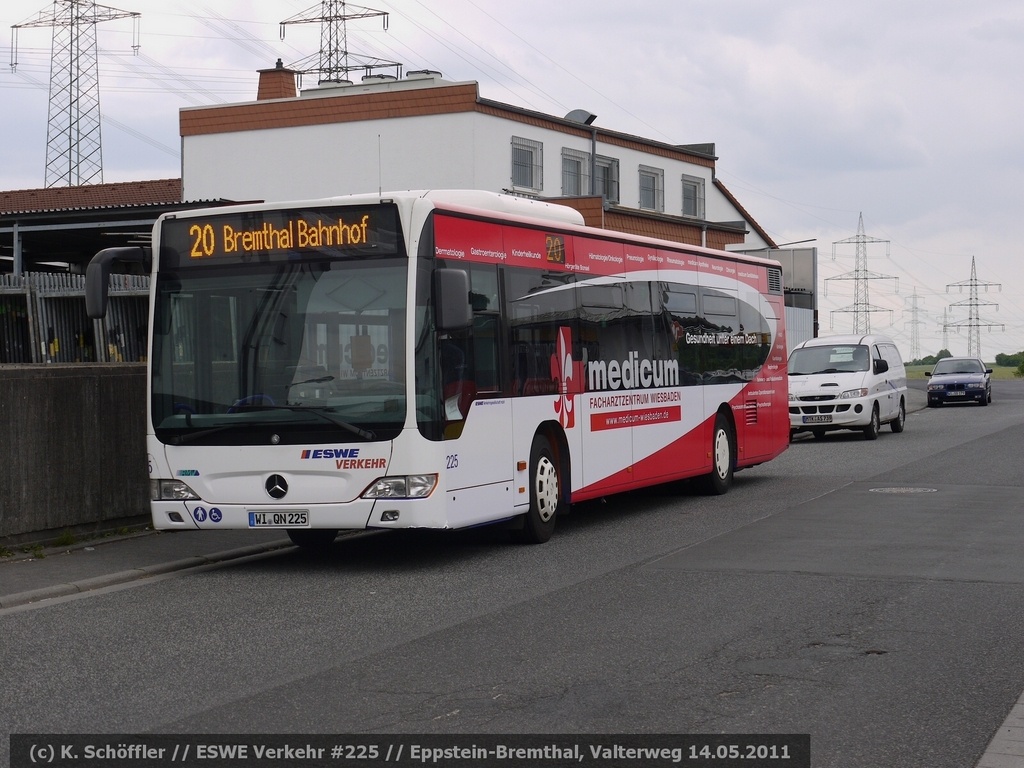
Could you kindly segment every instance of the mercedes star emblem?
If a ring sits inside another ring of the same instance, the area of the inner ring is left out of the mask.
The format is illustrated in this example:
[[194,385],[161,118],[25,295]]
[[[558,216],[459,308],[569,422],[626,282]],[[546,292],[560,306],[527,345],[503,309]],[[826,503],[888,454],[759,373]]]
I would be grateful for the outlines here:
[[288,484],[285,478],[278,474],[273,474],[266,479],[265,488],[269,496],[275,499],[281,499],[288,493]]

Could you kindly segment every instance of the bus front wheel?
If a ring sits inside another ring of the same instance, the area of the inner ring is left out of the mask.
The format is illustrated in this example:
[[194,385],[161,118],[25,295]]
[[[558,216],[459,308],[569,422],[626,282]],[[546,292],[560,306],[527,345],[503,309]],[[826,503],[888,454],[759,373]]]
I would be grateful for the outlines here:
[[543,543],[549,540],[554,530],[561,493],[558,469],[551,446],[545,437],[538,435],[534,438],[531,451],[529,483],[530,503],[529,511],[522,516],[522,526],[513,532],[514,539],[522,543]]

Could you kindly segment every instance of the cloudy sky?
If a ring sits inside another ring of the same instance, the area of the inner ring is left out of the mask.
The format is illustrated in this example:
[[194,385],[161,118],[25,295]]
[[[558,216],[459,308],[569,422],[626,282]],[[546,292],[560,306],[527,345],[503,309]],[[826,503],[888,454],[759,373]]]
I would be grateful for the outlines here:
[[[955,354],[967,354],[972,257],[976,261],[982,356],[1024,351],[1024,246],[1019,231],[1024,200],[1024,3],[1019,0],[860,0],[854,3],[836,0],[516,0],[369,0],[348,9],[371,7],[391,15],[348,23],[348,51],[402,63],[404,70],[439,69],[448,80],[478,80],[483,97],[557,115],[582,107],[598,115],[596,125],[670,143],[716,143],[718,176],[779,244],[814,239],[819,251],[822,334],[851,331],[854,281],[841,279],[854,271],[855,245],[834,243],[854,237],[862,214],[866,236],[884,241],[867,245],[872,331],[892,335],[909,358],[915,329],[921,355],[933,354],[945,344]],[[98,25],[105,182],[179,177],[179,108],[255,99],[258,69],[300,62],[320,50],[320,24],[289,25],[281,41],[281,20],[317,16],[320,4],[304,0],[114,0],[105,6],[140,13],[140,49],[133,55],[133,25],[127,18]],[[13,73],[10,27],[53,13],[48,0],[4,0],[0,21],[8,29],[0,53],[0,190],[42,187],[44,178],[51,29],[22,27],[17,34],[17,67]]]

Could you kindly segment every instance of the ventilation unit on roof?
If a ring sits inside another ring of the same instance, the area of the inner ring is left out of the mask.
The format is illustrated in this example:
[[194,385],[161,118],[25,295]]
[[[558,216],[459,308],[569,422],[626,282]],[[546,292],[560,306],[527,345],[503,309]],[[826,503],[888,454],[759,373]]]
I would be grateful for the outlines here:
[[420,70],[416,70],[408,71],[406,74],[407,79],[414,79],[441,78],[442,74],[440,71],[427,69]]

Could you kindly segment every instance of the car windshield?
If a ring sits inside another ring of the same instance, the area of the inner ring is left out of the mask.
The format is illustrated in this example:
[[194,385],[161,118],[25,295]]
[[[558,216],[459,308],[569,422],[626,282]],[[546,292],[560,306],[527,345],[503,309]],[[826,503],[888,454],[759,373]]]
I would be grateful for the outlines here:
[[870,366],[870,355],[868,347],[864,345],[832,345],[830,346],[814,346],[798,348],[793,351],[789,360],[788,371],[790,375],[805,375],[821,373],[838,373],[868,371]]
[[964,374],[968,374],[981,373],[985,370],[983,365],[979,360],[969,359],[959,359],[947,358],[936,363],[932,371],[933,375]]

